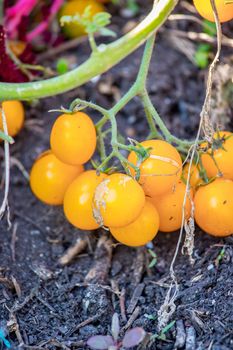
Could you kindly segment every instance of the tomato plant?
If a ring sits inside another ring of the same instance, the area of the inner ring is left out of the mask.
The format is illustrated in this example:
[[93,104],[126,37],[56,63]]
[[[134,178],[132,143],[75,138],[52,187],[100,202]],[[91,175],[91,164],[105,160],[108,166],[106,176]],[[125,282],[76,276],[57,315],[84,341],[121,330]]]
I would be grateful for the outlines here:
[[227,131],[221,131],[215,133],[213,143],[209,147],[207,143],[203,143],[200,147],[201,153],[202,151],[201,157],[202,163],[205,170],[209,178],[213,178],[217,176],[222,176],[228,179],[233,180],[233,134]]
[[[159,230],[163,232],[172,232],[177,230],[181,228],[182,223],[183,207],[186,189],[186,185],[181,181],[175,185],[173,189],[163,195],[155,197],[149,198],[149,199],[155,206],[159,214],[160,220]],[[185,214],[185,219],[189,219],[191,212],[191,201],[193,196],[192,189],[187,197],[185,205],[185,209],[184,216]]]
[[96,146],[96,134],[95,127],[92,121],[88,115],[82,112],[77,112],[73,114],[64,114],[58,117],[53,126],[51,133],[50,140],[51,148],[54,153],[57,157],[59,159],[65,163],[73,165],[82,164],[86,163],[92,156],[95,150]]
[[92,205],[94,193],[98,184],[105,179],[108,175],[102,173],[98,176],[94,170],[86,171],[77,177],[70,185],[67,190],[65,194],[64,201],[64,212],[66,217],[71,224],[78,228],[85,230],[93,230],[98,228],[99,224],[94,220]]
[[[229,21],[233,19],[233,3],[227,3],[226,0],[215,0],[216,9],[219,17],[220,22],[224,22]],[[213,22],[215,21],[214,16],[214,15],[210,0],[204,0],[206,1],[200,0],[194,0],[194,4],[197,10],[200,14],[203,17],[208,20]]]
[[135,247],[144,245],[151,241],[156,235],[158,231],[159,227],[159,216],[157,211],[153,204],[148,201],[146,201],[144,206],[141,212],[134,222],[128,225],[123,227],[117,227],[111,228],[110,226],[110,231],[116,240],[125,245]]
[[[103,226],[109,227],[116,239],[128,245],[137,246],[145,244],[152,239],[159,229],[165,233],[180,229],[182,222],[184,199],[187,195],[184,211],[185,219],[189,218],[191,211],[192,190],[187,194],[185,185],[181,181],[182,171],[185,182],[190,176],[190,184],[194,191],[199,187],[195,199],[212,184],[203,185],[221,175],[228,179],[233,179],[233,147],[232,134],[228,132],[217,132],[213,140],[203,127],[204,141],[183,140],[171,134],[156,110],[147,91],[147,80],[150,62],[152,55],[155,36],[151,34],[160,27],[175,6],[176,0],[155,1],[151,12],[142,23],[123,37],[109,44],[96,42],[94,34],[115,35],[108,27],[111,15],[105,12],[102,3],[109,2],[102,0],[71,0],[65,2],[58,15],[67,35],[71,37],[78,37],[87,33],[91,51],[90,58],[70,72],[68,63],[61,60],[58,72],[62,75],[50,79],[21,84],[0,84],[2,98],[11,100],[2,104],[6,116],[10,136],[18,131],[11,131],[11,124],[4,104],[8,104],[17,115],[14,119],[15,130],[19,130],[23,122],[17,127],[20,105],[15,99],[29,100],[54,95],[77,87],[109,69],[128,55],[147,39],[147,41],[138,74],[135,81],[126,93],[112,106],[108,109],[94,103],[77,98],[66,108],[61,109],[64,113],[57,118],[52,128],[50,138],[51,151],[44,154],[33,165],[30,178],[31,188],[37,197],[48,204],[63,204],[65,216],[69,222],[79,229],[90,230]],[[119,132],[117,122],[117,115],[136,96],[142,104],[149,129],[142,142],[131,139],[126,140]],[[12,53],[17,56],[25,47],[18,42],[13,40],[10,44]],[[83,111],[87,108],[94,110],[100,118],[95,125],[90,117]],[[225,21],[226,17],[219,1],[215,1],[221,21]],[[6,140],[4,144],[6,155],[9,140],[1,128],[0,136]],[[182,169],[182,159],[189,162],[194,161],[189,175],[189,163]],[[92,170],[84,171],[83,164],[91,162]],[[207,99],[203,114],[209,114]],[[208,9],[208,1],[201,5],[204,10]],[[56,1],[56,10],[62,5],[60,1]],[[0,42],[4,37],[4,31],[0,31]],[[58,13],[51,7],[51,16]],[[230,13],[231,5],[224,4]],[[195,1],[196,7],[200,6],[200,2]],[[43,67],[38,66],[39,71],[43,71]],[[28,68],[20,65],[23,70]]]
[[[162,140],[149,140],[141,143],[141,146],[149,150],[149,157],[144,161],[140,164],[136,152],[131,152],[127,160],[135,165],[139,164],[140,174],[140,182],[146,194],[150,196],[154,196],[163,194],[172,189],[173,186],[179,181],[182,171],[182,161],[180,155],[176,149],[176,148],[169,144],[169,143]],[[133,175],[136,173],[131,169]]]
[[230,180],[222,179],[218,179],[213,182],[205,186],[200,187],[197,192],[194,199],[195,209],[195,218],[196,222],[200,228],[209,234],[215,236],[227,236],[233,234],[233,222],[232,218],[233,208],[233,182]]
[[[8,130],[8,134],[13,137],[17,135],[22,128],[24,123],[25,115],[23,104],[19,101],[6,101],[2,102],[2,107],[4,111],[7,123]],[[0,114],[0,130],[3,130],[2,118],[1,111]]]
[[74,166],[66,164],[57,159],[55,155],[49,150],[40,155],[33,165],[31,170],[30,177],[30,184],[33,194],[43,202],[47,204],[54,205],[62,205],[65,193],[65,192],[70,183],[81,173],[85,170],[82,165],[78,165]]
[[96,221],[101,225],[104,225],[110,227],[122,227],[127,225],[134,221],[140,215],[145,203],[145,195],[141,187],[134,179],[127,175],[120,173],[116,173],[109,176],[98,185],[95,191],[93,205],[93,209]]

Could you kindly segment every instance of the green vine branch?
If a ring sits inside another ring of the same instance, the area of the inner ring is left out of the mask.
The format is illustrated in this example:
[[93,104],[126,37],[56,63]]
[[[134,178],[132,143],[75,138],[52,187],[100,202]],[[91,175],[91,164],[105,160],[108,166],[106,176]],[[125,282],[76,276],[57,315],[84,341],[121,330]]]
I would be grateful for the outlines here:
[[[95,166],[98,171],[105,171],[109,168],[108,164],[113,158],[117,158],[120,162],[126,173],[130,173],[130,169],[134,169],[137,180],[140,176],[139,167],[129,162],[126,157],[122,154],[122,150],[129,152],[134,151],[138,155],[139,163],[149,157],[149,149],[146,149],[140,145],[137,141],[130,140],[130,144],[125,144],[119,141],[119,139],[116,116],[134,97],[139,96],[145,111],[145,115],[149,126],[150,132],[149,136],[164,139],[169,142],[175,144],[180,151],[187,155],[193,143],[192,141],[182,140],[172,135],[157,112],[152,103],[148,94],[146,85],[149,68],[155,41],[155,34],[147,40],[136,80],[130,88],[112,108],[106,109],[94,103],[82,100],[77,98],[71,103],[69,111],[73,112],[85,108],[90,108],[95,110],[103,116],[96,124],[96,128],[98,139],[99,148],[101,163]],[[104,127],[106,123],[110,123],[110,127],[107,131],[107,133],[111,132],[111,151],[109,155],[106,154]]]

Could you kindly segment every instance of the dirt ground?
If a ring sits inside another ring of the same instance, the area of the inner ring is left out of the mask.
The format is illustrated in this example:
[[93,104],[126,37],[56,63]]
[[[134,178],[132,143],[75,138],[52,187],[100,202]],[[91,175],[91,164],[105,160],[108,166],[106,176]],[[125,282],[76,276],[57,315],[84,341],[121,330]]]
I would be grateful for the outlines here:
[[[108,234],[101,230],[96,232],[80,232],[66,222],[61,208],[47,206],[41,203],[32,195],[27,181],[18,167],[13,165],[11,175],[11,186],[9,199],[12,227],[9,229],[5,218],[0,224],[0,329],[4,330],[13,349],[86,349],[86,340],[93,334],[108,334],[113,312],[119,312],[123,335],[126,329],[133,326],[142,326],[148,333],[157,334],[157,312],[164,300],[169,281],[168,276],[169,268],[175,249],[178,237],[178,231],[171,234],[158,234],[151,247],[157,255],[157,264],[149,269],[151,258],[147,248],[133,249],[112,242]],[[179,253],[175,269],[179,285],[179,291],[176,301],[177,309],[171,320],[177,321],[166,334],[166,340],[158,339],[151,345],[151,349],[222,350],[233,350],[233,241],[231,237],[224,239],[210,237],[196,228],[194,253],[195,263],[191,265],[187,257]],[[148,82],[148,89],[154,104],[172,132],[181,137],[192,137],[197,129],[199,112],[204,98],[204,83],[207,71],[197,69],[183,54],[172,45],[168,30],[164,30],[158,37],[156,47],[151,64]],[[11,150],[12,156],[19,160],[29,172],[35,158],[44,150],[49,147],[49,134],[57,113],[48,113],[48,110],[68,105],[76,96],[90,100],[106,107],[111,106],[115,99],[127,89],[135,78],[142,53],[142,47],[127,59],[98,80],[93,81],[78,89],[65,95],[51,98],[27,106],[27,123]],[[140,102],[136,99],[121,112],[118,118],[120,130],[140,140],[148,133]],[[84,234],[88,240],[87,246],[71,263],[64,267],[59,264],[59,258]],[[82,61],[89,51],[85,44],[68,53],[68,59]],[[178,24],[173,22],[166,25],[166,29],[194,30],[199,28],[184,21]],[[113,26],[118,32],[128,20],[114,16]],[[233,29],[229,26],[224,27],[228,33]],[[229,54],[229,50],[225,48],[223,57]],[[96,118],[95,112],[90,112]]]

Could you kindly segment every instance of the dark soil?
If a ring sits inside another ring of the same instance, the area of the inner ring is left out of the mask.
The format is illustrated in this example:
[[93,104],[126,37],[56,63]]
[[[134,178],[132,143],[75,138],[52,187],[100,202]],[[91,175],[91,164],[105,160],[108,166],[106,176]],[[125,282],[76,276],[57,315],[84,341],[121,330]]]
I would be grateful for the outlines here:
[[[79,232],[66,222],[61,208],[49,207],[39,202],[32,194],[26,180],[19,169],[14,165],[11,175],[11,187],[9,200],[12,226],[9,230],[5,219],[1,222],[0,235],[0,328],[4,330],[14,349],[86,349],[85,342],[93,334],[108,334],[113,312],[119,312],[122,327],[141,326],[150,333],[157,334],[157,313],[164,300],[169,281],[169,266],[174,253],[178,237],[178,231],[171,234],[158,234],[151,248],[157,253],[157,263],[153,268],[148,268],[151,258],[147,248],[132,249],[119,245],[114,245],[107,239],[108,235],[102,231],[91,233]],[[157,339],[150,349],[172,349],[179,348],[189,350],[201,349],[228,350],[233,349],[233,255],[232,238],[221,239],[208,236],[197,229],[195,238],[194,265],[190,265],[188,257],[179,253],[175,268],[180,290],[176,301],[177,309],[171,320],[177,321],[166,334],[166,339],[162,340]],[[198,117],[204,97],[204,83],[206,71],[197,69],[184,55],[171,46],[168,35],[165,30],[159,37],[151,64],[148,82],[148,88],[154,104],[172,132],[181,137],[191,137],[197,129]],[[48,110],[68,105],[76,96],[90,100],[106,107],[111,106],[117,96],[127,90],[135,78],[142,53],[142,47],[122,63],[100,78],[98,82],[91,82],[71,93],[37,102],[27,106],[27,124],[12,148],[12,155],[20,161],[29,172],[32,162],[41,152],[49,147],[49,134],[57,113],[48,113]],[[141,105],[137,99],[119,113],[119,127],[122,132],[139,139],[143,138],[148,132]],[[88,247],[67,266],[63,267],[59,264],[59,258],[76,242],[77,238],[88,236]],[[70,53],[68,57],[84,58],[88,51],[85,45]],[[126,20],[115,16],[114,27],[121,28]],[[180,25],[180,29],[194,28],[185,22]],[[182,345],[182,331],[186,337]]]

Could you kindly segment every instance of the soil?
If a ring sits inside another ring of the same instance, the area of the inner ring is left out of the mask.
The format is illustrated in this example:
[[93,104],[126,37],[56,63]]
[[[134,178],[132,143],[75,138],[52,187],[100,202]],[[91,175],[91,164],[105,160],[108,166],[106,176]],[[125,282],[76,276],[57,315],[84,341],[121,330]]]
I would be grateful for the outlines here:
[[[8,227],[6,218],[1,222],[0,235],[0,327],[4,332],[13,349],[86,349],[86,341],[93,334],[109,334],[112,314],[116,311],[119,315],[123,334],[128,327],[141,326],[149,333],[158,334],[157,313],[164,300],[169,284],[169,268],[176,246],[179,233],[165,234],[159,233],[150,248],[157,254],[157,262],[154,267],[148,268],[152,258],[147,247],[135,249],[116,244],[110,240],[109,235],[103,231],[85,233],[75,229],[65,220],[61,207],[49,207],[41,203],[32,195],[27,181],[16,165],[11,168],[11,184],[9,200],[12,227]],[[192,350],[199,349],[228,350],[233,349],[233,241],[231,237],[223,239],[210,237],[197,228],[195,237],[194,264],[190,263],[188,257],[179,253],[175,267],[175,271],[179,286],[179,291],[175,302],[177,308],[169,322],[176,321],[166,333],[165,339],[156,338],[150,349],[181,349]],[[204,98],[204,83],[207,70],[200,70],[182,53],[171,45],[168,33],[165,29],[158,37],[156,47],[151,64],[148,82],[148,89],[153,102],[173,133],[181,137],[192,137],[197,129],[199,112]],[[29,171],[35,158],[44,150],[49,147],[49,133],[58,113],[47,113],[51,109],[57,109],[62,105],[67,107],[76,96],[90,100],[106,107],[111,106],[118,97],[127,90],[135,78],[142,53],[141,47],[123,62],[101,77],[70,93],[27,105],[27,119],[26,126],[11,149],[12,155]],[[148,133],[141,104],[136,98],[118,116],[119,127],[122,132],[140,140]],[[88,243],[83,251],[65,267],[60,264],[58,259],[79,239],[87,236]],[[87,55],[89,50],[85,44],[68,53],[69,60],[83,60]],[[169,22],[165,28],[198,29],[194,25],[184,21],[178,24]],[[114,14],[113,28],[119,31],[127,20]],[[225,30],[229,32],[232,26],[228,25]],[[143,5],[145,13],[150,8]],[[92,111],[93,118],[98,116]],[[228,55],[228,49],[223,52]],[[148,344],[143,349],[150,348]]]

